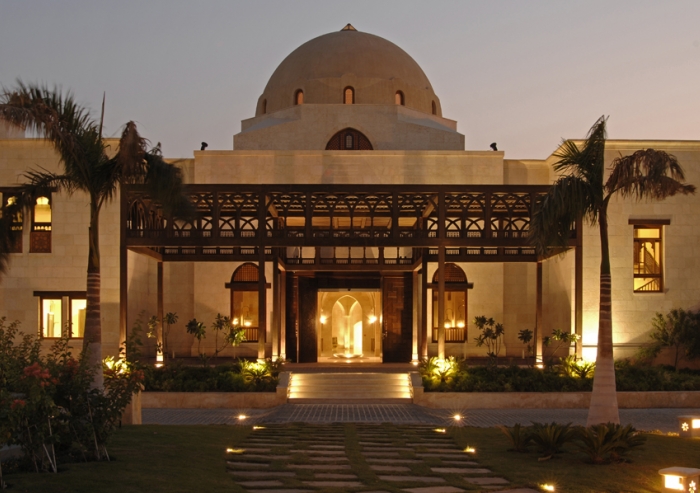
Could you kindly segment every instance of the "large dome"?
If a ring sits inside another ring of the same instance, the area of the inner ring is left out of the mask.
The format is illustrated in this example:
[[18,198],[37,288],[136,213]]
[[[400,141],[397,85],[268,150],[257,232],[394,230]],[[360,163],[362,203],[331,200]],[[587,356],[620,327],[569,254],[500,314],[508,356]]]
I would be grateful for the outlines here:
[[352,88],[352,99],[354,104],[403,104],[407,107],[426,113],[441,116],[440,104],[427,77],[415,60],[399,47],[383,38],[370,34],[357,31],[349,24],[343,30],[323,35],[306,42],[285,58],[272,75],[258,101],[256,116],[277,111],[298,104],[298,93],[303,92],[303,104],[343,104],[346,99],[346,89]]

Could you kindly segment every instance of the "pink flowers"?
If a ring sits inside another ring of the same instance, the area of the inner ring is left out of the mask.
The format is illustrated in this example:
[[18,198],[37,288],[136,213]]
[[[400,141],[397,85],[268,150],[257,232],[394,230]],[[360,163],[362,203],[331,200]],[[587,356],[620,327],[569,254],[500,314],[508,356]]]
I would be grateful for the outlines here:
[[39,380],[39,384],[42,388],[50,384],[48,380],[51,378],[50,372],[46,369],[42,368],[38,362],[36,362],[31,365],[24,368],[23,372],[25,378],[35,378]]
[[25,407],[26,403],[27,402],[21,399],[14,399],[11,405],[11,410],[13,411],[19,408]]

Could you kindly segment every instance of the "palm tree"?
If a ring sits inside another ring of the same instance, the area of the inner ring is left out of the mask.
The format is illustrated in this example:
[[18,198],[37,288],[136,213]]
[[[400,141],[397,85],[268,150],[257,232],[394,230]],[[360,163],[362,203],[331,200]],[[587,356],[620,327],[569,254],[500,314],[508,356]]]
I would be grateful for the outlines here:
[[[94,387],[103,389],[101,335],[100,286],[99,214],[105,203],[114,199],[121,184],[147,184],[153,198],[162,204],[165,210],[172,211],[187,206],[183,194],[181,170],[163,160],[159,145],[149,150],[147,141],[139,135],[135,123],[130,121],[125,125],[116,152],[111,152],[102,135],[102,121],[98,122],[92,118],[87,109],[77,104],[70,92],[63,94],[60,89],[18,82],[14,89],[4,91],[0,98],[0,117],[10,123],[35,133],[52,145],[60,159],[61,173],[53,173],[44,169],[28,171],[25,175],[27,183],[20,188],[17,206],[28,210],[34,203],[36,198],[52,190],[64,191],[70,194],[79,191],[89,196],[90,215],[89,226],[89,249],[87,265],[87,301],[83,348],[92,366],[96,368]],[[11,240],[8,225],[12,222],[7,209],[3,219],[4,232],[0,236],[0,269],[6,269],[8,248]]]
[[565,141],[555,155],[558,159],[553,169],[561,175],[538,205],[531,224],[530,237],[540,254],[550,253],[553,249],[565,247],[571,235],[572,227],[578,217],[599,228],[601,247],[599,323],[596,368],[588,418],[588,426],[609,422],[619,423],[613,354],[611,296],[611,275],[608,236],[608,206],[611,198],[616,195],[640,200],[647,199],[661,200],[679,193],[690,194],[695,192],[695,186],[682,183],[685,179],[682,169],[675,157],[663,151],[647,149],[637,151],[630,155],[617,157],[611,164],[609,177],[605,180],[605,166],[604,157],[606,134],[606,117],[601,117],[591,128],[585,141],[580,145],[572,141]]

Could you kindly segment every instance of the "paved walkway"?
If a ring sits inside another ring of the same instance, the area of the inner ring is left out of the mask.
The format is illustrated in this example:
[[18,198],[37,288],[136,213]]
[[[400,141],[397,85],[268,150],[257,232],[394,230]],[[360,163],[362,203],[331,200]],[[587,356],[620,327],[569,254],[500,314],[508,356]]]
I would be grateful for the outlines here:
[[[571,422],[575,425],[585,425],[587,409],[520,409],[434,410],[411,404],[286,404],[270,409],[143,409],[143,424],[183,425],[198,424],[271,424],[297,423],[323,424],[340,423],[392,423],[398,425],[426,425],[490,427],[501,424],[511,426],[516,423],[529,424],[534,421],[567,423]],[[700,414],[700,409],[621,409],[620,414],[622,424],[631,424],[639,430],[668,432],[677,431],[677,415]],[[462,417],[458,422],[454,418],[455,413]]]

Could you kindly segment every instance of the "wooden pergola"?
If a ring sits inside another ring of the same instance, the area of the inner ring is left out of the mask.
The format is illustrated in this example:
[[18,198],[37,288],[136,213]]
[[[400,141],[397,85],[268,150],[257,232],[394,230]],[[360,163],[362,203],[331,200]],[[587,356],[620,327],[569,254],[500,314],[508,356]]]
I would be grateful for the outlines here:
[[[527,240],[530,221],[538,199],[547,192],[549,186],[499,185],[289,185],[285,184],[245,185],[194,185],[186,186],[186,193],[196,213],[191,220],[166,215],[141,186],[124,186],[121,195],[120,295],[120,341],[126,336],[127,293],[127,249],[157,259],[158,317],[163,318],[163,262],[202,262],[215,261],[256,262],[259,268],[258,291],[259,326],[258,357],[264,357],[267,320],[265,264],[273,263],[272,291],[274,307],[272,325],[273,358],[285,354],[287,273],[354,272],[378,272],[389,277],[412,276],[414,287],[421,271],[419,306],[426,307],[428,286],[427,269],[429,261],[438,263],[438,299],[443,301],[445,289],[444,268],[446,262],[531,262],[537,264],[536,341],[541,341],[542,299],[542,260]],[[575,332],[580,335],[582,328],[582,270],[581,227],[580,220],[572,232],[569,246],[575,249]],[[420,358],[427,356],[428,326],[427,313],[420,309],[418,345]],[[445,334],[442,328],[438,333],[438,354],[445,357]],[[438,303],[438,320],[444,320],[444,301]],[[367,249],[379,252],[368,256]]]

